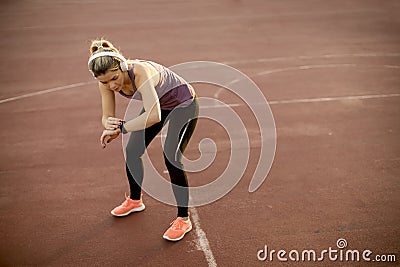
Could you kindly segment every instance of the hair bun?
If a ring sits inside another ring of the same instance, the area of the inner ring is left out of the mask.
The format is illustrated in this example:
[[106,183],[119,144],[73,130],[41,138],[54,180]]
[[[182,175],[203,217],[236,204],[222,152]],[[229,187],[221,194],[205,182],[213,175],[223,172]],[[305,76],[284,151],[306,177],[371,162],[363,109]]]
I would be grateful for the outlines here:
[[114,52],[119,53],[119,51],[114,47],[112,43],[107,40],[103,39],[99,39],[97,40],[93,40],[90,49],[90,53],[91,55],[95,53],[102,52]]
[[112,49],[109,44],[105,41],[98,41],[97,44],[93,45],[91,50],[92,54],[96,52],[111,51],[112,51]]

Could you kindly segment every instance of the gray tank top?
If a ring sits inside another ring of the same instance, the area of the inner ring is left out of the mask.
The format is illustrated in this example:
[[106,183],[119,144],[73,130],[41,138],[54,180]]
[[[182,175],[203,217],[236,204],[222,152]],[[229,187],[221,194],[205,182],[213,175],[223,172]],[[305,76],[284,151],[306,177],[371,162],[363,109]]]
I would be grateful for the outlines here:
[[[166,110],[171,110],[177,107],[186,107],[190,105],[195,97],[195,93],[193,87],[189,84],[181,77],[173,72],[169,69],[161,65],[154,62],[148,61],[141,61],[151,64],[159,73],[159,83],[155,87],[155,89],[159,99],[161,109]],[[134,82],[135,81],[134,70],[134,65],[132,65],[132,68],[128,70],[128,74],[132,82],[134,92],[132,96],[127,95],[120,91],[119,93],[124,96],[133,99],[142,100],[140,92],[138,92]]]

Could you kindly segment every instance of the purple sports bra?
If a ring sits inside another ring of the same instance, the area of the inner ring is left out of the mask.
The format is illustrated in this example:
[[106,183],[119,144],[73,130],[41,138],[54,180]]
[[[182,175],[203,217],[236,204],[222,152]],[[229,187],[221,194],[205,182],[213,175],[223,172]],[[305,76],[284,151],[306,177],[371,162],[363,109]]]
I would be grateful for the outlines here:
[[[149,61],[145,61],[153,66],[159,73],[159,83],[155,87],[155,89],[159,99],[161,109],[166,110],[171,110],[177,107],[184,107],[189,106],[192,102],[195,96],[195,92],[192,86],[186,82],[183,78],[173,72],[169,69],[161,65],[154,62]],[[142,100],[141,94],[137,90],[136,85],[135,87],[134,65],[132,65],[132,68],[128,70],[128,74],[132,82],[134,93],[130,96],[125,94],[121,91],[119,91],[120,94],[128,98]]]

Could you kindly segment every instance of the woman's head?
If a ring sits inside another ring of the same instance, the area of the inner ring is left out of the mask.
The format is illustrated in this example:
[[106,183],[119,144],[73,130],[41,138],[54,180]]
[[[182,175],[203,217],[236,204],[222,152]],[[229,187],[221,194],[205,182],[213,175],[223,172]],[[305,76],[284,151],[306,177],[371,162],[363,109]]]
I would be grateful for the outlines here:
[[[95,77],[102,75],[109,71],[114,71],[120,69],[121,63],[126,64],[125,60],[122,59],[115,56],[103,55],[105,56],[100,56],[95,58],[89,62],[89,69]],[[103,39],[99,39],[101,40],[96,40],[92,41],[90,48],[90,52],[91,56],[101,52],[111,52],[115,53],[119,55],[123,58],[119,51],[113,46],[111,42]]]

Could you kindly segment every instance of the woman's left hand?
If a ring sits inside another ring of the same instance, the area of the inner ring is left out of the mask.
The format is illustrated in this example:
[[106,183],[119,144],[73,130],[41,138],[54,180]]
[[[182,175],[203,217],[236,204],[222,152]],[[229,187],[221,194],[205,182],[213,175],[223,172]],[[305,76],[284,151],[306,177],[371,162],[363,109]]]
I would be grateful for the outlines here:
[[100,138],[101,145],[102,145],[104,149],[107,146],[105,145],[111,142],[111,141],[118,137],[118,136],[121,132],[119,128],[115,129],[117,130],[103,130],[103,132]]

